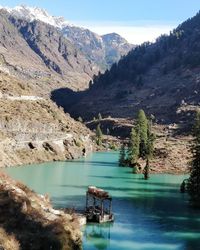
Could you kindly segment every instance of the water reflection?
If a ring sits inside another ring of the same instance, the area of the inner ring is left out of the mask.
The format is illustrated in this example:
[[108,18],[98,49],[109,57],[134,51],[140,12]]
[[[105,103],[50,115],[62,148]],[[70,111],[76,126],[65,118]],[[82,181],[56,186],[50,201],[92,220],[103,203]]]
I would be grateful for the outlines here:
[[98,250],[107,250],[110,244],[111,230],[112,225],[113,227],[113,223],[105,223],[103,224],[90,224],[86,227],[85,228],[84,233],[85,243],[92,247],[93,246]]

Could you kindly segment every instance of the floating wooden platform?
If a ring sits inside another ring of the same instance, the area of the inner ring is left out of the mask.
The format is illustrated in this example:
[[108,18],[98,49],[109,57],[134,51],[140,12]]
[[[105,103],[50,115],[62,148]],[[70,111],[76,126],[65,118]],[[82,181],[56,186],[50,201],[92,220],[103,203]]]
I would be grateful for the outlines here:
[[109,193],[102,189],[92,186],[90,186],[87,191],[86,194],[86,207],[85,212],[87,220],[87,222],[95,222],[100,223],[109,222],[113,222],[114,220],[114,216],[112,212],[112,198],[109,194]]

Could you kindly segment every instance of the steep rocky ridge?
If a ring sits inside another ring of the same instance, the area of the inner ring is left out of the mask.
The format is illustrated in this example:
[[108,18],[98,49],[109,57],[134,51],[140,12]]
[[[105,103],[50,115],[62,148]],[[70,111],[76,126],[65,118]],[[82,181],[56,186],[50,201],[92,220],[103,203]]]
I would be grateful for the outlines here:
[[48,94],[53,89],[64,86],[75,90],[80,89],[85,89],[87,86],[89,81],[95,72],[95,66],[87,60],[83,54],[77,49],[74,46],[69,40],[65,38],[59,30],[52,26],[39,21],[28,22],[14,17],[4,10],[0,10],[0,17],[1,21],[0,28],[0,43],[1,65],[2,70],[21,79],[25,79],[33,83],[33,88],[39,86],[40,93]]
[[79,49],[82,51],[86,58],[92,61],[96,65],[96,69],[99,69],[103,71],[119,60],[121,56],[127,54],[134,46],[130,44],[123,38],[116,34],[110,34],[103,36],[101,36],[87,29],[75,26],[76,25],[71,24],[62,17],[58,17],[52,16],[46,11],[37,7],[30,7],[22,5],[14,8],[3,8],[7,11],[13,16],[18,19],[25,20],[29,22],[38,21],[48,24],[54,27],[58,30]]

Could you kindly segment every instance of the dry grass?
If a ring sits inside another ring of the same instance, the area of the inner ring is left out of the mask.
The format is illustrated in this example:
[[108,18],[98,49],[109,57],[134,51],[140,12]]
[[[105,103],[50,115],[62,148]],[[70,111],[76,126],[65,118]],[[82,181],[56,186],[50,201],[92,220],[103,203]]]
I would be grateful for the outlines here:
[[[10,179],[6,174],[0,173],[0,207],[1,211],[0,218],[0,227],[4,229],[11,237],[6,240],[7,244],[18,241],[20,245],[21,250],[33,249],[36,250],[42,249],[63,250],[67,250],[80,249],[81,243],[81,234],[79,229],[79,225],[71,215],[66,214],[62,211],[54,210],[49,202],[48,197],[38,195],[23,184]],[[2,239],[6,238],[5,233],[3,238],[3,232],[2,235]],[[13,248],[14,250],[18,248]]]
[[7,234],[3,228],[0,228],[0,249],[9,250],[20,250],[20,245],[19,243],[13,235],[11,235]]

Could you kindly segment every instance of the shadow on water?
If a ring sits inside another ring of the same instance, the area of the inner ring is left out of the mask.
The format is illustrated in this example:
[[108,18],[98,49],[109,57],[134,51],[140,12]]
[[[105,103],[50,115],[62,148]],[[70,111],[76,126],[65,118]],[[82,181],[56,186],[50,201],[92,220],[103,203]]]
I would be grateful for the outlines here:
[[138,180],[143,178],[141,177],[137,177],[139,176],[135,177],[131,176],[133,177],[125,177],[121,176],[123,177],[111,176],[105,176],[97,175],[99,176],[95,175],[89,175],[89,177],[103,179],[101,178],[106,179],[115,179],[128,180],[132,180],[137,179]]
[[[113,191],[124,192],[124,197],[126,197],[126,193],[130,191],[135,191],[143,193],[144,196],[144,193],[155,193],[159,194],[159,192],[162,196],[162,193],[179,193],[179,190],[177,188],[171,189],[154,189],[156,188],[151,189],[147,188],[143,188],[137,187],[138,188],[132,187],[134,188],[123,187],[125,188],[121,187],[105,186],[102,185],[103,189],[110,191]],[[76,189],[80,189],[87,190],[88,186],[86,185],[72,185],[62,184],[64,185],[60,185],[60,187],[72,188]]]
[[[143,195],[133,198],[120,198],[114,197],[113,206],[116,219],[113,226],[109,227],[108,230],[102,225],[95,224],[89,225],[85,228],[84,235],[85,239],[89,244],[94,246],[98,249],[107,249],[110,243],[110,235],[115,238],[122,237],[124,229],[126,231],[135,231],[135,234],[129,236],[131,241],[136,241],[140,242],[144,237],[145,242],[150,242],[155,239],[150,238],[152,233],[158,233],[158,238],[162,238],[163,243],[170,241],[171,242],[175,242],[179,241],[184,243],[185,247],[175,249],[187,249],[198,250],[200,221],[199,219],[200,213],[189,208],[187,202],[183,202],[179,197],[170,197],[170,201],[165,197],[160,194],[159,198],[152,197],[147,199]],[[85,202],[85,196],[75,196],[54,197],[53,199],[55,204],[59,205],[65,203],[65,204],[80,210],[84,208]],[[140,231],[141,226],[146,228],[148,231],[148,236],[145,232],[144,235],[137,235]],[[163,250],[168,248],[159,248]],[[125,228],[121,228],[122,224]],[[122,229],[117,230],[118,227]]]
[[78,164],[76,163],[80,164],[84,163],[82,164],[87,164],[89,166],[96,166],[94,165],[99,166],[103,166],[116,167],[118,165],[116,161],[116,163],[114,162],[98,161],[85,161],[84,159],[82,160],[77,161],[75,160],[68,160],[67,163]]
[[[169,188],[173,187],[177,189],[178,191],[180,187],[180,184],[178,183],[168,183],[162,182],[164,183],[154,182],[150,181],[150,182],[146,180],[143,179],[145,178],[141,178],[141,179],[142,180],[138,181],[133,180],[133,182],[129,181],[126,182],[129,183],[140,184],[145,184],[154,186],[169,187]],[[138,180],[137,177],[136,179]]]

